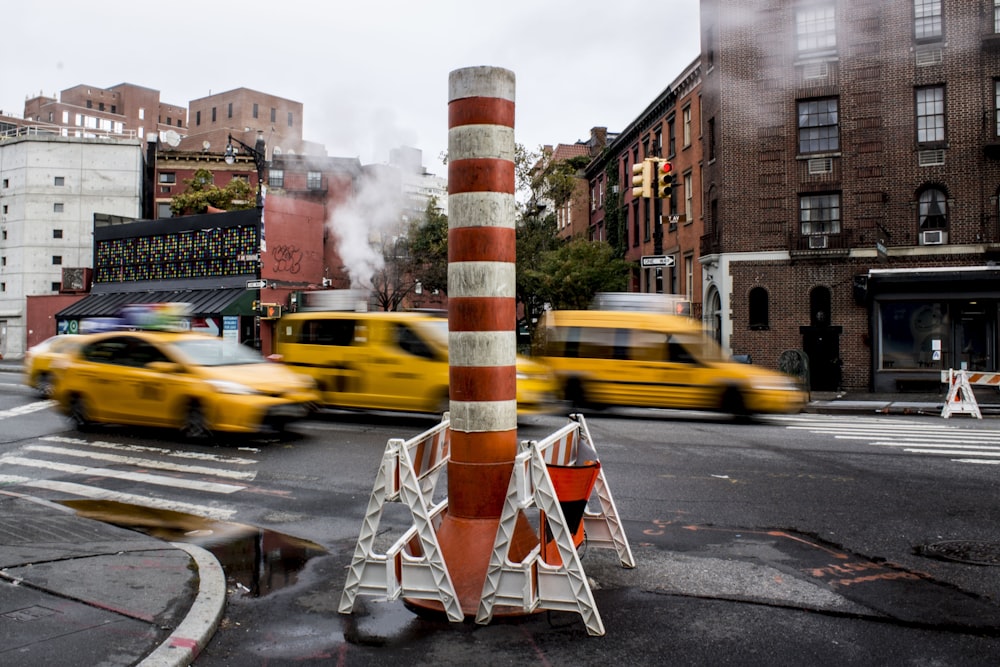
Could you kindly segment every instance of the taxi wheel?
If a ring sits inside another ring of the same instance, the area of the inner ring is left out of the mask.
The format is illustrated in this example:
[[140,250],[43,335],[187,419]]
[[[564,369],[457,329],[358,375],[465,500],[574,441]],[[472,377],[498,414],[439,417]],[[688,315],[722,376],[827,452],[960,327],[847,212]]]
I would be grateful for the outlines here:
[[581,380],[574,378],[567,382],[565,390],[565,398],[573,409],[584,409],[588,407],[585,389]]
[[191,401],[186,407],[183,424],[181,429],[183,437],[193,440],[207,438],[210,434],[202,405],[197,401]]
[[734,420],[743,421],[749,419],[750,414],[746,407],[745,399],[742,392],[737,387],[729,387],[723,392],[721,400],[721,410],[733,416]]
[[450,411],[450,396],[448,390],[445,390],[442,396],[439,397],[436,403],[435,413],[442,416],[446,413]]
[[36,380],[36,389],[39,395],[45,398],[52,398],[54,391],[54,383],[52,375],[49,373],[41,373]]
[[75,394],[70,398],[69,409],[69,416],[76,429],[80,431],[86,431],[92,424],[86,404],[85,398],[79,394]]

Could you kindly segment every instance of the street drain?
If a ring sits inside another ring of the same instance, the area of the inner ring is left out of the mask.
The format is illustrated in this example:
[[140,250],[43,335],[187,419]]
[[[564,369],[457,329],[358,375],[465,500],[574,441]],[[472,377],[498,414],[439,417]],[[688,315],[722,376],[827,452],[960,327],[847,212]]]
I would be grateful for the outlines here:
[[920,555],[947,560],[978,565],[1000,565],[1000,543],[962,540],[944,541],[918,547],[917,551]]
[[247,596],[260,597],[280,588],[293,584],[309,559],[326,554],[325,549],[315,543],[273,531],[260,529],[251,525],[219,521],[184,513],[103,500],[70,500],[61,502],[84,517],[130,529],[167,541],[195,544],[209,551],[217,558],[226,574],[228,584]]

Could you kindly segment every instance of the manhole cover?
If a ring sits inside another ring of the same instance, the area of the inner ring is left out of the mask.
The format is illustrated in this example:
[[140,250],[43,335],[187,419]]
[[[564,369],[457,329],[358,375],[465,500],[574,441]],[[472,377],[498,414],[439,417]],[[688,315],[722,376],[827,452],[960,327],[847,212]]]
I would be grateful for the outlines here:
[[919,551],[922,555],[960,562],[979,565],[1000,565],[1000,543],[957,540],[959,541],[950,541],[940,542],[920,547]]

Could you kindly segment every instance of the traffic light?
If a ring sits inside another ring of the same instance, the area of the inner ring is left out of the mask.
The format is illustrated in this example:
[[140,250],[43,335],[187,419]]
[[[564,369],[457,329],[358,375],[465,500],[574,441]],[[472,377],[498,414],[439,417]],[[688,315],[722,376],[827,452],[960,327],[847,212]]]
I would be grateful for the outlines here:
[[650,198],[652,195],[652,182],[653,160],[648,158],[632,166],[632,197]]
[[260,303],[258,314],[261,319],[267,319],[271,320],[280,318],[282,314],[282,307],[280,304],[264,303]]
[[662,199],[670,198],[672,193],[673,180],[672,165],[669,161],[661,159],[656,161],[656,175],[655,196]]

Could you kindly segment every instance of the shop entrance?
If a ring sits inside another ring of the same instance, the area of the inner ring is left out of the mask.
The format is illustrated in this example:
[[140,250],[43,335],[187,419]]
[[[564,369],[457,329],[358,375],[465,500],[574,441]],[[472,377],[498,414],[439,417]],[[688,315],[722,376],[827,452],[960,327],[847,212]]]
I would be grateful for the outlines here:
[[839,340],[843,328],[839,326],[804,326],[799,328],[803,338],[803,349],[809,360],[809,367],[810,389],[816,391],[838,391],[842,385],[842,364],[839,351]]
[[977,302],[968,302],[962,305],[955,327],[955,367],[963,369],[979,371],[996,371],[996,364],[994,344],[995,330],[995,317],[991,308]]

